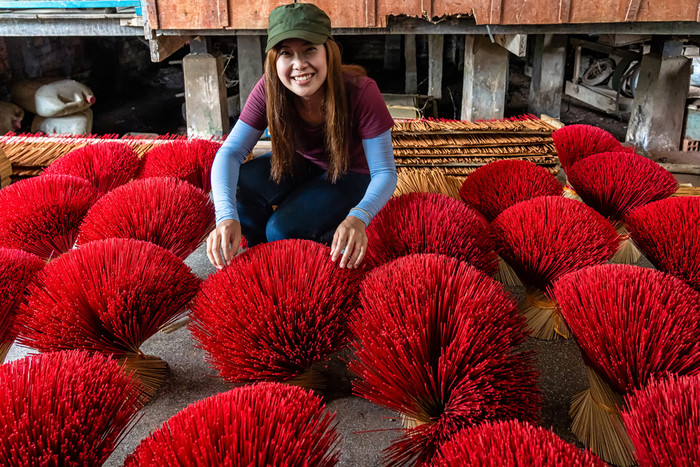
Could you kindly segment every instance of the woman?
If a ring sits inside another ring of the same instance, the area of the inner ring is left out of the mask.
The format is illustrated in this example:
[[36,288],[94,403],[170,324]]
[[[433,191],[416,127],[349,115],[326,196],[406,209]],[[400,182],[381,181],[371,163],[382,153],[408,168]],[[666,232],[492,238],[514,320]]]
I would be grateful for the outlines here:
[[[266,53],[265,74],[253,89],[235,126],[217,154],[212,169],[212,189],[216,211],[216,229],[208,236],[207,249],[210,262],[220,269],[237,253],[243,233],[250,245],[287,238],[304,238],[321,241],[332,232],[331,261],[340,260],[340,267],[358,268],[364,257],[367,245],[366,226],[391,196],[396,186],[396,176],[390,130],[393,122],[375,82],[364,75],[364,69],[341,65],[339,48],[331,36],[330,18],[314,4],[300,3],[277,7],[270,13]],[[267,126],[271,134],[272,152],[242,164]]]

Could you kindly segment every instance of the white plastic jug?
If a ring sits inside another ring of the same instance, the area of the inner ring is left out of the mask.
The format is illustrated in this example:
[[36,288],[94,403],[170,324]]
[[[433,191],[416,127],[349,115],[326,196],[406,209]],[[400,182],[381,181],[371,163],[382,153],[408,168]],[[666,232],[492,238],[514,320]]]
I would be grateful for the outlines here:
[[88,108],[80,112],[69,115],[57,117],[42,117],[38,115],[33,119],[31,130],[34,133],[41,131],[48,134],[69,134],[73,135],[88,134],[91,132],[92,128],[93,115],[92,110]]
[[24,111],[21,107],[9,102],[0,101],[0,135],[3,135],[9,132],[17,131],[21,126],[21,122],[24,116]]
[[67,115],[82,111],[90,107],[95,101],[95,97],[90,88],[74,80],[66,79],[39,78],[14,83],[11,87],[12,100],[26,110],[43,117],[55,117]]

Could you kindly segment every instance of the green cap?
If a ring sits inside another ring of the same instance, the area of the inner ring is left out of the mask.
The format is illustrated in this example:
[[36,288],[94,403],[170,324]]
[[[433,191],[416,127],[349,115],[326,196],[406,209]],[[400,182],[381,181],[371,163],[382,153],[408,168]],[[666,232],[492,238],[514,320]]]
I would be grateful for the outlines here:
[[314,44],[324,44],[331,36],[331,24],[330,19],[326,13],[315,5],[308,3],[295,3],[280,6],[272,10],[269,16],[268,36],[266,48],[266,52],[284,40],[294,38],[303,39]]

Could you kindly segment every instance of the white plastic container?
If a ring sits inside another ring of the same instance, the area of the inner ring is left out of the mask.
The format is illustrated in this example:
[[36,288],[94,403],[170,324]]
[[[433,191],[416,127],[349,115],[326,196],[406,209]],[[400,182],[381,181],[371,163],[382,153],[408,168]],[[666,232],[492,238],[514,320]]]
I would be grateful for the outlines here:
[[48,78],[40,78],[13,83],[11,88],[12,100],[26,110],[43,117],[58,117],[80,112],[90,107],[95,101],[95,97],[90,88],[76,81],[68,79],[59,80]]
[[9,132],[17,131],[21,126],[21,122],[24,116],[24,111],[21,107],[9,102],[0,101],[0,135],[3,135]]
[[48,134],[69,134],[74,135],[89,134],[92,129],[93,114],[91,109],[88,108],[80,112],[69,115],[57,117],[43,117],[36,115],[32,123],[31,130],[33,134],[40,131]]

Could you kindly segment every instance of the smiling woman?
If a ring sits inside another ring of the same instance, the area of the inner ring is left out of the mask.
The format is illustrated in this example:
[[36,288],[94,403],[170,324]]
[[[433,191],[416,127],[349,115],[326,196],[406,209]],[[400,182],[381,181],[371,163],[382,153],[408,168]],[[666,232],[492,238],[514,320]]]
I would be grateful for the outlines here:
[[[340,260],[340,267],[358,267],[364,258],[367,246],[366,227],[391,196],[397,184],[390,131],[393,122],[375,82],[367,77],[362,67],[342,65],[339,47],[331,36],[331,23],[327,14],[309,2],[279,6],[270,13],[264,75],[254,87],[234,128],[217,155],[212,168],[212,190],[216,209],[217,227],[208,237],[207,250],[211,263],[220,268],[229,263],[238,250],[242,233],[251,245],[288,238],[299,238],[331,243],[331,261]],[[271,136],[272,152],[242,164],[267,126]]]

